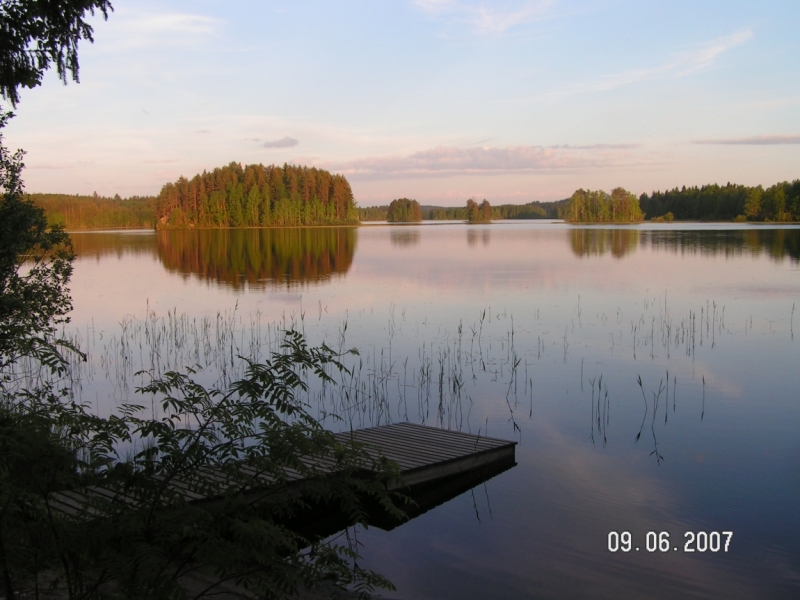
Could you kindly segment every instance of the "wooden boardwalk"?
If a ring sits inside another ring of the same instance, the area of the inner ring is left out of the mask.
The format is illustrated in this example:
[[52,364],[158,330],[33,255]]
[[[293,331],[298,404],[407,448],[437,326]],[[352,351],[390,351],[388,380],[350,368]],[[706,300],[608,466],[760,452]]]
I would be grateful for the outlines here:
[[[515,465],[515,442],[409,423],[398,423],[336,434],[336,438],[341,442],[352,440],[362,444],[368,453],[375,458],[383,456],[397,463],[401,472],[400,478],[389,483],[388,490],[424,488],[430,493],[430,487],[449,479],[459,478],[463,481],[477,481],[484,480]],[[62,513],[73,514],[82,513],[91,515],[94,511],[90,507],[93,500],[121,501],[130,502],[123,495],[108,489],[94,487],[81,490],[66,490],[52,494],[49,501],[52,508]],[[181,492],[187,502],[210,500],[187,482],[173,480],[171,486]],[[303,479],[299,473],[287,470],[286,474],[293,483],[302,483]],[[328,460],[324,460],[318,465],[325,467]]]
[[492,438],[409,423],[399,423],[341,433],[336,436],[340,441],[353,440],[397,463],[401,470],[401,480],[392,483],[390,489],[413,487],[456,475],[497,463],[514,463],[516,442]]

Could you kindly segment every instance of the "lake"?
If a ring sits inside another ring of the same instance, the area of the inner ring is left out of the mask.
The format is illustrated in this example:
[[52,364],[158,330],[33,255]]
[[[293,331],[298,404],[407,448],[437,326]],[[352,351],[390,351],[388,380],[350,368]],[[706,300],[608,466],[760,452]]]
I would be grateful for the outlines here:
[[240,355],[257,358],[276,347],[283,327],[301,329],[311,343],[360,351],[345,358],[354,373],[337,390],[312,388],[309,399],[317,416],[332,429],[358,428],[405,420],[518,441],[516,467],[391,531],[357,530],[366,565],[388,577],[399,589],[387,596],[415,600],[450,598],[797,598],[800,591],[800,226],[698,224],[580,227],[556,223],[504,221],[489,225],[441,224],[262,230],[74,233],[77,258],[71,285],[74,309],[67,329],[90,357],[76,372],[78,394],[103,414],[128,400],[150,405],[133,390],[145,380],[135,372],[201,365],[206,383],[226,383],[243,371]]

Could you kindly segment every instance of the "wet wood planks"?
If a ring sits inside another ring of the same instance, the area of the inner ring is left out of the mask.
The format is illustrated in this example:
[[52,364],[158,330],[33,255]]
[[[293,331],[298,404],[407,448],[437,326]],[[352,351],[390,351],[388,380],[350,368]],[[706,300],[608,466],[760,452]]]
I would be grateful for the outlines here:
[[394,482],[391,487],[412,487],[460,474],[497,463],[514,463],[516,442],[409,423],[398,423],[336,434],[340,441],[353,440],[397,463],[401,470],[401,481]]
[[[389,489],[411,488],[428,485],[435,485],[437,481],[467,475],[471,472],[494,468],[505,469],[515,465],[515,442],[410,423],[397,423],[335,434],[340,442],[351,440],[358,442],[375,458],[383,456],[397,463],[401,471],[401,478],[388,484]],[[92,487],[79,490],[66,490],[50,495],[50,505],[57,511],[69,514],[82,513],[90,517],[95,511],[90,506],[96,500],[119,501],[135,504],[134,500],[118,492],[98,487]],[[183,494],[187,502],[209,500],[189,483],[175,479],[169,486]],[[321,467],[335,473],[335,460],[322,458],[313,460]],[[303,483],[302,475],[293,471],[287,471],[288,478],[295,483]],[[209,472],[199,477],[217,478],[214,473]],[[269,488],[269,481],[264,479],[265,487]]]

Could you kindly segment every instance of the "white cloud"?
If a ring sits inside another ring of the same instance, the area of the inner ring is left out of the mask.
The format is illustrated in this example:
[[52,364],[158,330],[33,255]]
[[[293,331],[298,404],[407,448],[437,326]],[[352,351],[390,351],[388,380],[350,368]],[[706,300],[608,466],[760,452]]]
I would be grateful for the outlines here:
[[632,145],[598,145],[581,147],[563,146],[542,147],[538,146],[483,147],[461,148],[441,146],[404,155],[362,158],[331,165],[334,170],[353,176],[369,179],[455,175],[504,174],[518,172],[534,172],[614,166],[626,162]]
[[185,45],[199,42],[205,37],[215,34],[222,22],[218,19],[202,15],[185,13],[149,12],[122,9],[115,12],[113,18],[109,18],[108,23],[96,28],[97,35],[107,37],[102,43],[105,49],[125,49],[163,44],[172,45]]
[[727,36],[716,39],[701,45],[699,48],[685,55],[675,63],[676,68],[681,69],[681,73],[691,72],[711,66],[720,55],[750,40],[753,36],[752,30],[745,30]]
[[614,74],[583,84],[573,85],[555,95],[590,92],[605,91],[628,85],[667,76],[678,77],[711,67],[722,54],[744,43],[753,37],[751,30],[746,30],[700,44],[690,50],[677,54],[671,61],[653,67],[629,70]]
[[800,135],[764,135],[739,138],[706,139],[693,141],[694,144],[721,145],[772,145],[795,144],[800,144]]
[[147,34],[177,33],[198,34],[208,34],[213,33],[218,22],[216,19],[200,15],[184,14],[176,13],[174,14],[164,14],[147,16],[136,21],[137,28],[141,32]]
[[414,4],[431,16],[439,18],[447,17],[466,25],[479,34],[501,34],[519,25],[537,20],[547,15],[554,4],[554,0],[539,0],[522,2],[511,8],[501,8],[483,3],[467,2],[455,0],[413,0]]
[[268,141],[263,144],[263,148],[287,148],[296,146],[300,143],[297,139],[286,136],[277,140]]
[[532,3],[527,3],[517,10],[503,11],[482,6],[469,9],[472,24],[478,32],[499,34],[517,26],[537,19],[545,15],[553,3],[549,1],[543,1]]

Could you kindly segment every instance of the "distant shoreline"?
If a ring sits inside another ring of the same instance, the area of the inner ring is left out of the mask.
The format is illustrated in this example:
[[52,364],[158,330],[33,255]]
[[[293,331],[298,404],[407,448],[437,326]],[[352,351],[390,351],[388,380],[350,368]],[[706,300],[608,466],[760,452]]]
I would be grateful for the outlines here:
[[473,223],[463,220],[425,220],[421,222],[404,222],[366,221],[356,224],[315,225],[225,227],[158,228],[148,227],[116,227],[65,229],[67,233],[144,231],[156,232],[163,231],[198,231],[308,229],[353,228],[365,227],[370,228],[393,227],[424,226],[481,225],[493,225],[528,223],[537,223],[549,225],[567,225],[575,227],[592,226],[626,226],[655,225],[673,226],[684,224],[734,225],[744,228],[752,226],[763,227],[793,225],[800,225],[800,221],[757,221],[739,222],[727,220],[711,221],[687,220],[669,222],[647,221],[626,223],[602,222],[570,222],[554,219],[496,219],[489,222]]

